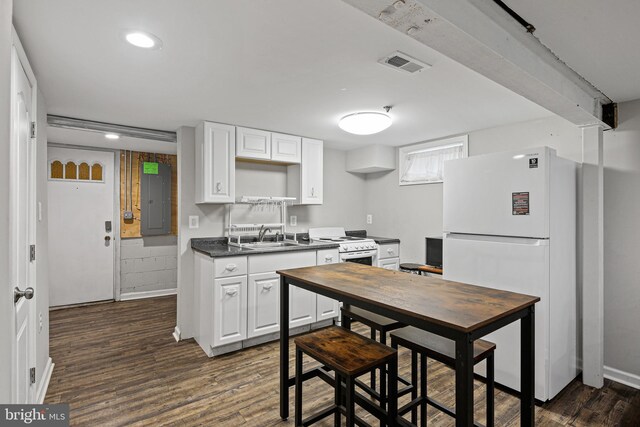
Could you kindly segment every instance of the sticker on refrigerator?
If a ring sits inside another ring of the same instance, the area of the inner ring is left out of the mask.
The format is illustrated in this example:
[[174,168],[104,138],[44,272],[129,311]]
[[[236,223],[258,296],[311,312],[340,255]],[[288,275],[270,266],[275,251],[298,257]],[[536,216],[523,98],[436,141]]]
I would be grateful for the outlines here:
[[530,212],[529,207],[529,192],[516,192],[512,194],[512,215],[529,215]]
[[532,158],[529,158],[529,168],[538,168],[538,158],[536,157]]

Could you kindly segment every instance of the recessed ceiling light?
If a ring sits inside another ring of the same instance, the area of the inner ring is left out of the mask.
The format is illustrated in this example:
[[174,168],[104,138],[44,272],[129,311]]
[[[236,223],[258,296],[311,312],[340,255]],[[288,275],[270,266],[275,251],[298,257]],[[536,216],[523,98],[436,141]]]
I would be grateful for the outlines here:
[[386,129],[392,124],[392,120],[387,114],[375,112],[358,112],[342,117],[339,122],[339,127],[343,130],[350,133],[358,135],[369,135],[381,132]]
[[105,138],[112,140],[116,140],[120,138],[120,136],[116,134],[112,133],[107,133],[106,135],[105,133]]
[[125,37],[126,41],[133,45],[137,47],[148,49],[160,49],[162,46],[162,41],[156,36],[150,33],[139,31],[126,32]]

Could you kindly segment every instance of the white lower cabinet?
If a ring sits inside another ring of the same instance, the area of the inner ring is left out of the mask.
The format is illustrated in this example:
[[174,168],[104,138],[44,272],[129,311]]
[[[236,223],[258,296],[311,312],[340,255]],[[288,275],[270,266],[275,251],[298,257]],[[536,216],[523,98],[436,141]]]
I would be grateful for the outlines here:
[[310,324],[316,321],[316,293],[290,285],[289,290],[289,327],[292,328]]
[[279,286],[280,276],[274,272],[268,273],[253,274],[249,275],[248,292],[248,338],[252,338],[261,335],[278,332],[280,327],[279,322]]
[[213,325],[213,346],[219,346],[234,343],[243,340],[247,338],[247,276],[238,276],[214,280],[213,307],[214,312]]
[[[274,271],[334,263],[339,261],[338,249],[318,250],[262,254],[247,256],[211,258],[199,253],[195,254],[194,275],[195,282],[194,297],[194,317],[196,321],[194,337],[209,357],[240,349],[246,345],[252,345],[265,341],[255,338],[280,332],[280,276]],[[339,315],[339,302],[295,286],[289,286],[289,328],[295,328],[334,318]]]
[[378,262],[378,266],[389,270],[399,270],[399,258],[390,258],[388,259],[379,260]]
[[[339,301],[318,294],[316,302],[316,321],[320,321],[334,318],[339,316],[340,309],[340,305]],[[338,249],[317,250],[317,266],[338,263],[339,261],[339,254]]]
[[377,266],[383,268],[391,270],[399,270],[400,259],[399,258],[399,243],[391,243],[389,244],[383,244],[379,245],[378,250],[378,257]]

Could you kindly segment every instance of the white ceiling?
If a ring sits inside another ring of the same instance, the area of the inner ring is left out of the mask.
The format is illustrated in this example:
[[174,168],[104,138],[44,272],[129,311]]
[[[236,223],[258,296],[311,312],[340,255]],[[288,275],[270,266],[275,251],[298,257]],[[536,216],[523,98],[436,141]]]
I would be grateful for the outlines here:
[[504,0],[506,4],[536,28],[534,35],[570,67],[594,85],[612,100],[618,102],[640,99],[640,56],[638,52],[638,43],[640,39],[640,0],[582,0],[578,1],[538,0]]
[[[370,144],[401,145],[469,131],[548,116],[549,112],[338,0],[229,0],[225,1],[195,0],[184,2],[169,0],[20,0],[14,2],[14,21],[43,91],[51,114],[164,130],[174,130],[183,125],[193,126],[204,119],[320,138],[335,148],[350,148]],[[388,129],[374,136],[354,136],[341,131],[336,124],[341,116],[360,110],[380,110],[385,105],[394,105],[390,113],[395,123]],[[434,66],[418,75],[405,74],[378,64],[377,60],[398,49]],[[147,51],[127,45],[121,35],[127,29],[139,29],[153,33],[163,40],[163,49]]]

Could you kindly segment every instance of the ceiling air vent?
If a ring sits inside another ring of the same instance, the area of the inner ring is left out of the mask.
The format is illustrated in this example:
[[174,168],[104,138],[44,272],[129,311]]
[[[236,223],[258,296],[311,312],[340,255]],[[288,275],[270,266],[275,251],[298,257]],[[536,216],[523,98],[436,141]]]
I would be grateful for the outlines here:
[[431,67],[431,65],[427,64],[399,51],[397,51],[384,58],[379,61],[381,64],[386,65],[392,68],[406,72],[411,73],[415,73],[427,68]]

